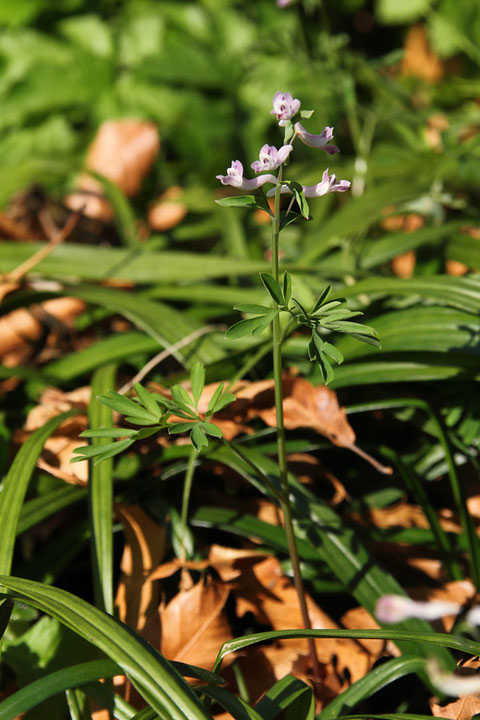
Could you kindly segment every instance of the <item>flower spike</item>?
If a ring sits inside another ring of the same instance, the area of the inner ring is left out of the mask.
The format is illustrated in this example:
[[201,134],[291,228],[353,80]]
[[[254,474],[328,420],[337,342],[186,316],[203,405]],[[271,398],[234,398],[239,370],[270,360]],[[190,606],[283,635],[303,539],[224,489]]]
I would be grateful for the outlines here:
[[252,169],[257,173],[264,171],[273,170],[279,167],[286,160],[293,148],[291,144],[284,145],[278,150],[273,146],[266,144],[262,146],[259,155],[259,160],[251,164]]
[[257,189],[268,182],[274,184],[277,182],[276,177],[270,174],[264,175],[248,180],[243,177],[243,166],[241,162],[237,160],[238,161],[232,161],[231,167],[227,169],[227,173],[225,176],[219,175],[216,176],[223,185],[230,185],[235,188],[252,191]]
[[299,121],[294,126],[295,133],[303,143],[310,147],[319,148],[331,155],[339,152],[339,148],[329,143],[333,138],[333,128],[326,126],[320,135],[310,134]]
[[290,93],[277,92],[273,99],[273,109],[269,113],[275,115],[279,121],[279,126],[285,126],[287,121],[289,120],[299,111],[301,103],[299,99],[294,99]]

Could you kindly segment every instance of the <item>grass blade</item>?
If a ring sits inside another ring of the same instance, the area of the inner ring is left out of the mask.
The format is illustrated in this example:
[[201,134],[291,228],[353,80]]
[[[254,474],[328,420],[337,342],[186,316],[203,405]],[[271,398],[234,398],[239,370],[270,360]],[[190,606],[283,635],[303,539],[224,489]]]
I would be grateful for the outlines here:
[[0,495],[0,526],[2,530],[2,541],[0,545],[0,574],[9,574],[11,567],[15,540],[20,513],[31,476],[34,470],[39,456],[46,440],[59,426],[66,418],[71,416],[76,411],[69,411],[51,419],[45,425],[34,432],[20,449],[17,454],[4,481],[2,491]]
[[[95,598],[96,605],[112,615],[114,610],[113,582],[113,462],[111,457],[98,465],[90,461],[88,491],[91,532],[92,567]],[[115,365],[108,365],[96,371],[93,377],[91,387],[91,399],[88,410],[89,422],[90,429],[109,428],[113,427],[112,411],[98,400],[97,396],[113,388],[115,380]],[[94,447],[100,447],[108,444],[108,438],[95,438],[91,441]]]
[[19,599],[54,617],[100,649],[120,666],[149,705],[163,718],[170,720],[211,720],[211,718],[182,677],[164,657],[122,623],[66,591],[19,578],[0,576],[0,583],[10,590],[9,596]]

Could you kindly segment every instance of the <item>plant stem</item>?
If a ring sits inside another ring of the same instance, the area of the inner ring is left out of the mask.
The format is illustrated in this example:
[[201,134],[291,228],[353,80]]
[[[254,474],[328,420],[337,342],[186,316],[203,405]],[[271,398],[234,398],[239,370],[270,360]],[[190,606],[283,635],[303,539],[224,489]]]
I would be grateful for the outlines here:
[[[295,588],[297,593],[304,629],[311,629],[311,624],[306,603],[304,584],[301,574],[299,557],[297,548],[291,508],[286,451],[283,405],[282,368],[282,338],[280,326],[278,314],[273,321],[273,365],[277,430],[277,446],[281,491],[280,503],[284,518],[284,523]],[[274,216],[272,220],[272,273],[277,283],[279,279],[279,245],[280,223],[280,193],[282,178],[282,167],[280,165],[275,194]],[[312,666],[314,682],[319,684],[321,680],[320,670],[314,640],[309,638],[308,642]]]
[[188,510],[192,484],[198,452],[193,446],[192,448],[189,457],[187,468],[184,479],[180,526],[182,550],[181,557],[182,562],[186,559],[185,544],[185,538],[187,530]]

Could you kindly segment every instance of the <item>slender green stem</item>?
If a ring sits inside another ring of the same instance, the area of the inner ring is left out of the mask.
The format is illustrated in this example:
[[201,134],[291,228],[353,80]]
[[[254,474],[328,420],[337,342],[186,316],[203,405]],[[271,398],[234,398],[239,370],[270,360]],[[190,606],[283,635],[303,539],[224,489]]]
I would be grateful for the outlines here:
[[181,534],[182,560],[186,560],[185,543],[185,539],[187,530],[188,512],[191,490],[194,474],[196,462],[198,455],[198,451],[192,446],[185,475],[184,481],[182,503],[180,528]]
[[[280,503],[284,518],[284,523],[295,588],[297,593],[304,629],[311,629],[311,624],[306,603],[305,592],[300,566],[299,556],[296,541],[291,508],[286,449],[283,404],[282,366],[282,338],[278,314],[273,320],[273,367],[275,394],[277,433],[277,444],[278,462],[281,485],[281,492]],[[278,283],[279,277],[279,245],[280,223],[280,193],[282,178],[282,166],[280,166],[275,193],[274,216],[272,220],[272,273],[274,278]],[[314,640],[308,639],[314,680],[320,683],[320,670]]]

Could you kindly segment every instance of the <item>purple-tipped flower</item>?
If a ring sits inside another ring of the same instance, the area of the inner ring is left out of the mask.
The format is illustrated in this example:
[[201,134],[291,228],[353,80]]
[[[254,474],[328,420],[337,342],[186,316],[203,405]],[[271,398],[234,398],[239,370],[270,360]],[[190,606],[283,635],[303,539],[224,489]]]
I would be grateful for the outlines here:
[[276,3],[278,7],[282,8],[288,6],[291,2],[291,0],[276,0]]
[[332,155],[340,151],[335,145],[329,144],[333,137],[333,127],[325,127],[321,134],[317,135],[309,133],[299,121],[294,126],[295,132],[302,142],[308,146],[322,149],[329,154]]
[[389,594],[379,598],[376,605],[375,615],[380,622],[387,623],[397,623],[409,618],[419,618],[427,620],[434,620],[447,615],[456,615],[460,611],[461,607],[458,603],[443,601],[429,601],[427,602],[415,601],[407,597],[399,595]]
[[278,150],[273,146],[266,144],[262,146],[259,155],[259,160],[252,163],[251,166],[253,170],[257,173],[264,171],[273,170],[279,167],[286,160],[293,148],[291,144],[284,145]]
[[[322,181],[312,186],[302,186],[305,197],[319,197],[331,192],[345,192],[351,185],[350,181],[344,180],[340,180],[337,182],[336,176],[333,174],[329,176],[328,169],[323,172]],[[286,185],[282,185],[280,190],[281,194],[292,194],[290,188]],[[267,196],[273,196],[275,193],[275,189],[273,188],[267,192]]]
[[224,176],[220,175],[215,176],[221,181],[222,185],[230,185],[235,188],[252,191],[257,189],[267,182],[276,184],[277,180],[273,175],[269,174],[260,176],[249,180],[243,178],[243,166],[241,162],[237,160],[238,161],[232,161],[231,167],[227,169],[227,175]]
[[280,126],[285,126],[287,121],[291,119],[299,110],[301,103],[298,99],[294,99],[290,93],[277,92],[273,99],[273,109],[269,113],[276,115]]

